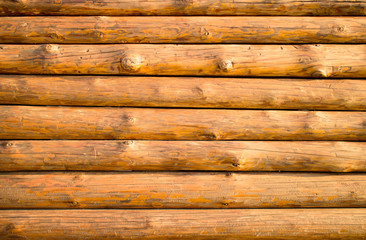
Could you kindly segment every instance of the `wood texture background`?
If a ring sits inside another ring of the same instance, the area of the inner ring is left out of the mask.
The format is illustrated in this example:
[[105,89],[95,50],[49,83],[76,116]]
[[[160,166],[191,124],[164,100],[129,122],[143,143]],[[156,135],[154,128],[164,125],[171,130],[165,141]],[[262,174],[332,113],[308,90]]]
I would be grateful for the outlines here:
[[279,77],[283,76],[292,77],[323,77],[346,78],[359,78],[366,77],[366,45],[340,45],[334,44],[328,45],[324,44],[308,45],[208,45],[136,44],[112,44],[107,47],[103,45],[69,45],[44,44],[40,45],[0,45],[0,73],[25,74],[88,74],[95,75],[99,74],[124,75],[180,75],[203,76],[226,76]]
[[0,75],[0,104],[46,105],[107,106],[152,107],[214,108],[246,108],[269,109],[302,109],[325,110],[366,110],[366,81],[359,79],[273,79],[214,78],[176,77],[127,77],[105,76],[50,76]]
[[332,175],[326,174],[292,173],[192,173],[146,173],[32,173],[0,174],[0,196],[0,209],[10,209],[23,208],[28,209],[43,208],[279,208],[314,207],[363,207],[366,203],[366,176],[362,174]]
[[99,17],[5,17],[1,19],[0,30],[0,43],[130,43],[283,43],[366,43],[366,18],[354,17],[226,17],[151,17],[147,22],[145,17]]
[[139,0],[96,0],[92,1],[88,0],[53,0],[49,1],[39,0],[7,0],[0,3],[0,14],[3,15],[314,15],[327,16],[331,15],[338,16],[347,15],[366,16],[366,2],[362,0],[357,1],[347,0],[343,1],[335,0],[320,1],[316,0],[311,0],[307,1],[299,0],[292,1],[288,0],[275,0],[271,1],[259,0],[241,0],[237,1],[227,0],[157,0],[153,1]]
[[328,142],[308,141],[304,142],[298,141],[294,142],[288,141],[212,141],[144,141],[140,140],[130,141],[100,141],[96,140],[88,141],[72,141],[68,140],[50,141],[37,140],[23,141],[7,140],[9,141],[0,141],[0,170],[5,171],[47,171],[51,170],[64,171],[112,171],[147,170],[162,171],[187,170],[194,171],[198,170],[211,171],[283,171],[336,172],[366,172],[366,144],[362,142]]
[[0,222],[2,223],[1,236],[6,239],[25,238],[31,240],[37,240],[41,238],[46,238],[50,240],[60,240],[69,239],[74,240],[82,238],[88,240],[99,238],[111,240],[122,239],[195,239],[201,240],[218,239],[227,239],[231,240],[244,239],[256,240],[283,239],[340,239],[345,240],[363,239],[366,234],[366,209],[272,209],[210,210],[105,210],[4,210],[0,211]]
[[3,114],[0,117],[0,139],[129,139],[152,140],[345,140],[362,141],[366,140],[365,122],[366,112],[301,111],[225,110],[165,109],[119,108],[51,107],[17,106],[3,106],[0,109]]
[[56,240],[97,239],[145,239],[250,240],[326,239],[359,240],[366,238],[366,1],[335,0],[110,0],[2,0],[0,7],[0,239]]

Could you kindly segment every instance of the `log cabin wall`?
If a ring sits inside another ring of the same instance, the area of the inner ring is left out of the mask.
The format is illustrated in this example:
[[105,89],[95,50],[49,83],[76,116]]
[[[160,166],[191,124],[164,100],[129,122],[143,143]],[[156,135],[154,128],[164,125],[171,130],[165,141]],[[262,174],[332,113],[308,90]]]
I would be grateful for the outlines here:
[[57,240],[72,239],[199,239],[366,239],[366,1],[304,0],[154,0],[0,0],[0,239]]

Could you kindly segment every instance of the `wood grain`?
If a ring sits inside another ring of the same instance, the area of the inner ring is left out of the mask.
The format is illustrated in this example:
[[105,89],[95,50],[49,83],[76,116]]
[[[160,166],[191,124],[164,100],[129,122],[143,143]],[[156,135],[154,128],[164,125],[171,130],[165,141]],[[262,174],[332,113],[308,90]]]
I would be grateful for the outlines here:
[[99,17],[2,17],[0,25],[0,43],[366,43],[366,18],[361,17],[240,17],[123,17]]
[[0,142],[0,170],[5,171],[48,171],[52,170],[65,171],[110,171],[151,170],[158,171],[165,170],[234,171],[295,171],[326,172],[366,172],[366,142],[325,142],[309,141],[305,142],[259,141],[249,141],[245,142],[233,141],[143,141],[139,140],[131,141],[72,141],[68,140],[50,141],[37,140],[27,141],[19,141],[9,140]]
[[4,106],[0,106],[0,139],[120,139],[161,140],[349,140],[362,141],[366,140],[365,122],[366,112],[277,111],[251,110],[220,110],[170,109],[116,108],[68,107]]
[[366,15],[366,2],[362,0],[358,1],[344,0],[346,1],[332,0],[323,1],[315,0],[308,0],[310,1],[298,0],[293,1],[287,0],[275,0],[271,1],[259,0],[242,0],[238,1],[226,0],[159,0],[152,1],[140,0],[76,0],[54,0],[50,1],[38,0],[7,0],[0,2],[0,15],[326,15],[333,15],[337,16],[342,15]]
[[305,207],[366,207],[366,174],[351,174],[337,175],[304,173],[189,173],[175,172],[175,173],[25,173],[0,173],[0,196],[0,208],[4,209],[73,208],[282,208]]
[[342,79],[273,79],[215,78],[177,77],[127,77],[105,76],[43,76],[13,75],[0,75],[0,104],[39,105],[65,105],[88,106],[118,106],[141,107],[171,107],[194,108],[229,108],[280,109],[340,110],[366,110],[366,81],[362,80]]
[[183,45],[163,44],[159,45],[145,44],[106,45],[68,45],[47,44],[43,45],[0,45],[0,73],[45,74],[93,74],[148,75],[179,75],[212,76],[251,76],[258,77],[262,76],[273,77],[324,77],[347,78],[359,78],[366,77],[366,45],[333,44],[329,45],[216,45]]
[[201,240],[224,239],[232,240],[243,239],[256,240],[283,239],[309,239],[313,240],[326,239],[358,240],[365,239],[366,209],[249,209],[235,210],[225,209],[223,210],[31,210],[6,210],[0,211],[0,235],[5,239],[22,239],[37,240],[41,239],[58,240],[70,239],[71,240],[82,239],[86,240],[99,239],[113,240],[122,239],[196,239]]

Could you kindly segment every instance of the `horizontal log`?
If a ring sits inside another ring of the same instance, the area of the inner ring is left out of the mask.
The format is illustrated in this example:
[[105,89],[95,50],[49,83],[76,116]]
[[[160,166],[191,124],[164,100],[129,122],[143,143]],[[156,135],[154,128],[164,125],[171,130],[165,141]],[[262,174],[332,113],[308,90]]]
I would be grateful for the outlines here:
[[88,106],[118,106],[141,107],[172,107],[195,108],[243,108],[266,109],[299,109],[322,110],[366,110],[366,80],[341,79],[334,80],[320,79],[309,80],[305,79],[280,79],[206,78],[184,77],[127,77],[105,76],[43,76],[13,75],[0,75],[0,104],[39,105],[65,105]]
[[366,207],[366,174],[351,174],[337,175],[305,173],[191,173],[175,172],[175,173],[25,173],[0,173],[0,209],[77,208],[282,208],[305,207]]
[[46,107],[24,106],[0,106],[0,139],[120,139],[161,140],[340,140],[353,140],[366,141],[365,123],[366,112],[332,112],[310,111],[275,111],[253,110],[228,110],[164,109],[120,108]]
[[219,239],[237,240],[238,239],[260,240],[277,239],[285,240],[292,239],[307,239],[316,240],[331,239],[354,240],[364,239],[366,232],[366,209],[360,209],[240,209],[233,210],[226,209],[222,210],[31,210],[6,210],[0,211],[0,234],[6,239],[21,239],[36,240],[40,239],[57,240],[71,239],[70,240],[82,239],[86,240],[99,239],[115,240],[120,239],[196,239],[200,240]]
[[9,0],[0,2],[0,15],[337,15],[366,15],[366,2],[362,0],[358,1],[344,0],[346,1],[332,0],[323,1],[315,0],[311,0],[307,1],[299,0],[292,1],[288,0],[276,0],[272,1],[258,0],[242,0],[238,1],[226,0],[178,0],[157,0],[153,1],[139,0],[96,0],[92,1],[88,0],[54,0],[50,1],[38,0]]
[[53,141],[34,140],[30,141],[11,141],[0,141],[0,170],[5,171],[48,171],[52,170],[93,171],[163,170],[238,171],[285,171],[338,172],[366,172],[366,142],[318,142],[314,141],[302,142],[283,142],[271,141],[267,142],[255,141],[242,142],[236,141],[222,141],[218,142],[208,141],[117,141],[69,141],[65,140]]
[[186,75],[209,76],[257,76],[322,77],[349,78],[359,78],[366,77],[366,45],[265,45],[180,45],[164,44],[158,45],[146,44],[104,45],[68,45],[47,44],[43,45],[0,45],[0,73],[45,74],[95,74],[148,75]]
[[294,17],[290,19],[286,17],[149,17],[104,17],[3,17],[0,26],[0,43],[366,43],[366,18],[360,17]]

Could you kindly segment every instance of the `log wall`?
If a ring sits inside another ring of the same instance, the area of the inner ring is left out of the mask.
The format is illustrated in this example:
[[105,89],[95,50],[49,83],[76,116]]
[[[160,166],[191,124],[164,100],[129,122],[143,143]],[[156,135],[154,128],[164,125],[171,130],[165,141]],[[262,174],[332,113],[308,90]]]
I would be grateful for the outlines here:
[[195,239],[199,240],[278,239],[366,239],[366,1],[312,0],[236,0],[92,0],[8,0],[0,2],[0,239],[58,240],[95,239]]

